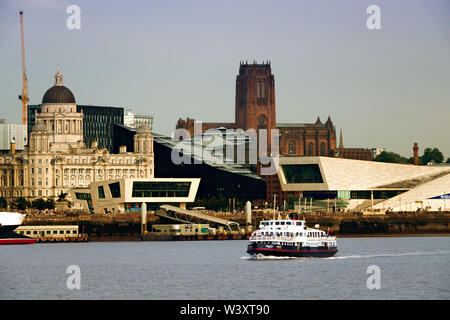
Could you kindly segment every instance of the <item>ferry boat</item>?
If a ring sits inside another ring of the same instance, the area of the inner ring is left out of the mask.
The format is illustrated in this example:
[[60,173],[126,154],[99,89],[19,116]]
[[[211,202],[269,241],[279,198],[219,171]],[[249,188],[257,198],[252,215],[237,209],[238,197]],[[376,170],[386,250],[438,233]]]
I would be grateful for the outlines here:
[[21,225],[25,218],[25,215],[17,212],[0,212],[0,244],[33,244],[38,240],[26,236],[15,233],[14,230]]
[[[261,254],[265,256],[309,257],[330,257],[337,253],[337,247],[336,238],[333,232],[328,228],[327,232],[317,229],[306,227],[306,220],[284,219],[262,221],[259,226],[259,229],[252,233],[249,242],[247,252],[251,255]],[[315,227],[318,228],[317,224]]]

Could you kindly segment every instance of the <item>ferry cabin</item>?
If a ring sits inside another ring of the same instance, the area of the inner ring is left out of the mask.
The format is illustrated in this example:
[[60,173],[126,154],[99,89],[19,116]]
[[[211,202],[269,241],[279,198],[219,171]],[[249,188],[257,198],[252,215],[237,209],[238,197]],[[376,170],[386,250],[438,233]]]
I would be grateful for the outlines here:
[[319,229],[308,228],[304,220],[270,220],[268,221],[263,221],[259,226],[259,230],[255,231],[250,239],[251,241],[264,242],[276,242],[282,245],[292,245],[296,246],[299,242],[305,247],[316,247],[320,246],[333,247],[337,246],[335,237]]

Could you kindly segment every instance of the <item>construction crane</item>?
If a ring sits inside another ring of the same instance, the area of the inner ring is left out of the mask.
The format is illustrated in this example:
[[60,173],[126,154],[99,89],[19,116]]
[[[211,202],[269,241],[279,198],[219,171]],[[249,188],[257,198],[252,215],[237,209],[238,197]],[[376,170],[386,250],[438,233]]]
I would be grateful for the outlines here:
[[24,36],[23,15],[23,11],[20,11],[20,15],[21,35],[21,42],[22,62],[23,80],[23,84],[22,95],[17,96],[22,102],[22,124],[28,125],[28,112],[27,108],[29,100],[28,98],[27,87],[27,79],[26,74],[25,57]]

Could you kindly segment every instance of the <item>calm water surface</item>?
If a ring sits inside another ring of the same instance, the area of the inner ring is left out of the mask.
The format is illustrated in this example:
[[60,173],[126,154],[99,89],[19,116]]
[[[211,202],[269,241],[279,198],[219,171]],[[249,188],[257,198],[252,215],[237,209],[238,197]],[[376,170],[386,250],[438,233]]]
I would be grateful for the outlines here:
[[[335,257],[324,259],[250,259],[246,252],[247,241],[125,242],[103,242],[56,244],[39,244],[19,246],[0,246],[0,299],[222,299],[439,299],[450,299],[450,237],[403,237],[399,238],[350,238],[338,239],[339,252]],[[71,274],[65,272],[70,265],[76,265],[80,268],[81,289],[68,290],[66,283]],[[369,290],[365,282],[372,275],[367,273],[367,268],[373,264],[380,268],[381,289]]]

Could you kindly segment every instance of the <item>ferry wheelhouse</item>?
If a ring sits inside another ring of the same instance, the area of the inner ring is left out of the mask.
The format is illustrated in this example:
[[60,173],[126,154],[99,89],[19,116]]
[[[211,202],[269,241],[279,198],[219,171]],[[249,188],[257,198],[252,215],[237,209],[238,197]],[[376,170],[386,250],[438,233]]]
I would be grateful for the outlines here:
[[[336,238],[333,232],[328,228],[327,232],[317,229],[307,227],[305,220],[299,220],[291,219],[281,220],[274,220],[262,221],[258,229],[250,236],[247,252],[251,255],[261,254],[268,256],[314,257],[330,257],[337,253],[337,247]],[[317,224],[315,227],[318,228]]]

